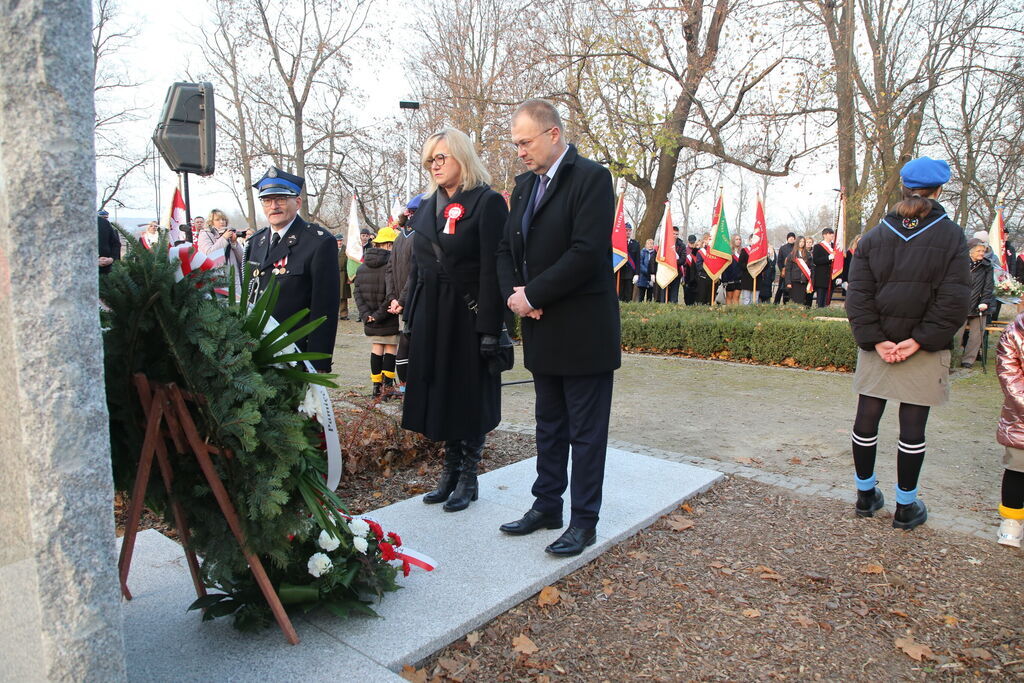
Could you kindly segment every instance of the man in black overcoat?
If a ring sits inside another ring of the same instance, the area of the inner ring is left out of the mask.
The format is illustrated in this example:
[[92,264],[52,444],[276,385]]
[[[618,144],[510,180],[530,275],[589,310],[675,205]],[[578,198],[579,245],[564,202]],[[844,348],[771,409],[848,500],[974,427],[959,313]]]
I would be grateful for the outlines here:
[[106,274],[111,271],[113,262],[121,258],[121,243],[117,233],[108,219],[109,212],[102,210],[97,213],[98,231],[98,264],[99,274]]
[[[247,242],[245,261],[258,288],[253,297],[268,287],[273,277],[280,284],[280,292],[272,315],[279,323],[303,309],[309,309],[309,314],[299,322],[299,326],[323,316],[327,320],[298,344],[301,350],[332,354],[334,349],[340,301],[340,273],[337,242],[334,236],[321,226],[307,223],[298,213],[301,208],[302,199],[300,194],[304,179],[273,167],[252,186],[257,189],[269,226],[258,230]],[[318,372],[331,372],[331,357],[311,362]]]
[[787,242],[778,248],[776,261],[779,273],[778,287],[775,294],[774,299],[775,304],[784,304],[789,302],[789,296],[786,285],[785,276],[785,270],[788,259],[796,241],[796,234],[790,231],[787,235]]
[[813,286],[818,308],[828,307],[831,293],[832,273],[835,246],[833,241],[835,233],[832,228],[825,228],[822,232],[822,240],[814,246],[812,251],[813,273]]
[[[533,373],[536,401],[537,477],[532,489],[535,502],[522,519],[500,526],[503,532],[516,535],[563,527],[563,493],[570,486],[571,516],[568,529],[545,551],[558,556],[576,555],[595,542],[602,491],[614,371],[621,363],[619,314],[613,278],[608,275],[615,201],[610,173],[600,165],[579,155],[574,146],[566,144],[561,118],[550,101],[535,99],[521,104],[512,117],[511,134],[519,157],[530,171],[517,177],[503,239],[498,248],[498,280],[509,309],[521,316],[525,367]],[[566,472],[571,448],[572,460],[571,485]]]

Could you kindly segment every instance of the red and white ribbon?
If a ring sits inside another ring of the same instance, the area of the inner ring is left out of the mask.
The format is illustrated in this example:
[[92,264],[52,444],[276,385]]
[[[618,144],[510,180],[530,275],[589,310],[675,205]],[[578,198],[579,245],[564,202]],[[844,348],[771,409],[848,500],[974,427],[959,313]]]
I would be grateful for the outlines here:
[[465,208],[457,203],[447,205],[444,211],[444,215],[447,220],[442,234],[454,235],[456,222],[465,215]]
[[383,551],[387,548],[386,554],[393,556],[389,561],[396,566],[401,566],[405,577],[409,575],[411,565],[427,571],[432,571],[439,565],[434,559],[427,555],[406,547],[402,543],[400,537],[392,532],[384,532],[380,523],[367,516],[350,517],[344,514],[343,516],[350,521],[358,519],[366,522],[370,527]]
[[[175,281],[179,282],[187,276],[197,273],[208,271],[221,266],[225,263],[225,254],[224,249],[215,250],[208,255],[198,250],[191,243],[170,247],[168,253],[168,260],[172,262],[179,261],[179,268],[175,275]],[[222,295],[227,295],[229,291],[225,288],[215,288],[215,292]]]

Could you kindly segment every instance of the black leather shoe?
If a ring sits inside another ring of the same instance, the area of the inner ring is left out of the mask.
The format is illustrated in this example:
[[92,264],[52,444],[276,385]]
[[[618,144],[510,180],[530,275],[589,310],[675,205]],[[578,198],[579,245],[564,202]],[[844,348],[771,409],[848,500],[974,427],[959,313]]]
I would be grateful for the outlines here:
[[899,529],[911,530],[927,521],[927,510],[925,505],[921,500],[917,500],[912,503],[907,505],[901,505],[897,504],[896,510],[894,514],[892,526]]
[[563,526],[562,516],[554,514],[548,515],[531,508],[521,519],[500,526],[500,531],[512,535],[525,535],[530,534],[537,530],[542,528],[551,529],[557,529]]
[[557,540],[545,548],[545,552],[558,556],[574,556],[579,554],[587,547],[594,544],[596,540],[596,529],[592,528],[586,529],[570,526]]
[[858,491],[857,499],[855,508],[857,516],[864,517],[872,517],[874,513],[884,506],[884,497],[881,491],[876,487],[869,491]]

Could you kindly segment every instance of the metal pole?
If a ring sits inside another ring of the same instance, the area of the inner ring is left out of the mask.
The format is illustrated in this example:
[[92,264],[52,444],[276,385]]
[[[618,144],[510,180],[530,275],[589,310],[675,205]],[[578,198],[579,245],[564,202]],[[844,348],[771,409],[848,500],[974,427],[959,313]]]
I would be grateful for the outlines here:
[[186,172],[182,174],[183,180],[183,191],[186,214],[186,226],[185,235],[188,242],[193,242],[192,221],[190,210],[190,201],[188,179],[188,173]]
[[411,113],[407,113],[407,131],[406,164],[407,168],[406,179],[406,193],[403,204],[409,202],[411,198],[411,174],[412,170],[411,147]]

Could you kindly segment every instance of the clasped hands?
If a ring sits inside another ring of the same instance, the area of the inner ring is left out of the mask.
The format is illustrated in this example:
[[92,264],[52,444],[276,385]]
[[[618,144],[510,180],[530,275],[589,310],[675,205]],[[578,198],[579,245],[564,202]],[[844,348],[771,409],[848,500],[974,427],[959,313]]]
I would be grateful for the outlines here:
[[897,344],[896,342],[887,341],[881,342],[875,345],[875,350],[884,361],[888,363],[898,363],[906,360],[920,349],[920,344],[911,337]]
[[509,296],[506,303],[509,309],[521,317],[528,317],[537,320],[541,318],[544,310],[532,308],[525,296],[525,286],[517,286],[513,288],[513,294]]

